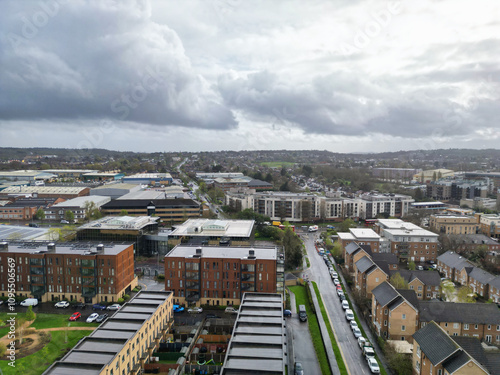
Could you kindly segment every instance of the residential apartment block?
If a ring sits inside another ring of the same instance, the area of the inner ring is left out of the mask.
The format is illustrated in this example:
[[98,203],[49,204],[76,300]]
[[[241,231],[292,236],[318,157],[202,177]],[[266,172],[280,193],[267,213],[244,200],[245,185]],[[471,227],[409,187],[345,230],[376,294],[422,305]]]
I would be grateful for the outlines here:
[[274,247],[264,248],[236,247],[221,247],[217,246],[201,247],[178,245],[164,258],[165,276],[165,290],[173,291],[175,301],[180,304],[197,305],[239,305],[242,297],[245,292],[283,293],[284,283],[284,254]]
[[354,264],[354,281],[356,290],[358,290],[361,296],[371,299],[373,289],[385,281],[388,281],[390,276],[391,272],[396,272],[399,266],[397,257],[392,254],[387,254],[375,253],[370,255],[369,254],[365,255]]
[[476,197],[486,198],[491,189],[490,182],[486,179],[481,180],[440,180],[427,183],[427,187],[426,196],[433,199],[446,202],[451,200],[458,203],[462,199],[472,199]]
[[440,297],[440,287],[441,281],[439,273],[436,271],[405,270],[401,269],[402,270],[390,271],[390,277],[397,273],[408,283],[408,288],[415,291],[416,295],[419,300],[426,300],[435,299]]
[[13,200],[8,200],[6,204],[0,206],[0,219],[9,220],[32,220],[39,208],[44,208],[49,207],[55,204],[60,202],[64,202],[64,199],[50,198],[20,198]]
[[168,341],[172,336],[171,329],[173,322],[173,296],[171,292],[157,291],[141,291],[89,335],[78,342],[64,357],[53,364],[42,375],[81,374],[112,375],[139,375],[144,373],[144,368],[152,359],[153,353],[159,350],[160,344]]
[[471,234],[475,234],[479,232],[479,216],[448,215],[430,215],[429,225],[431,229],[437,232],[448,234],[462,235]]
[[55,204],[53,206],[49,207],[44,210],[45,214],[45,219],[49,221],[58,221],[66,219],[66,212],[70,211],[73,215],[75,220],[84,220],[87,214],[86,209],[88,204],[93,204],[96,208],[100,208],[104,204],[110,201],[112,199],[110,197],[100,196],[87,196],[85,197],[80,197],[68,200],[67,201]]
[[86,243],[61,243],[1,242],[0,247],[0,294],[6,297],[8,289],[8,266],[14,259],[16,267],[16,296],[37,298],[42,302],[60,300],[79,301],[87,303],[108,302],[115,302],[125,294],[129,293],[138,283],[137,279],[134,274],[134,263],[133,244],[95,245],[90,245]]
[[493,237],[499,239],[500,237],[500,214],[482,214],[480,218],[480,232],[488,236]]

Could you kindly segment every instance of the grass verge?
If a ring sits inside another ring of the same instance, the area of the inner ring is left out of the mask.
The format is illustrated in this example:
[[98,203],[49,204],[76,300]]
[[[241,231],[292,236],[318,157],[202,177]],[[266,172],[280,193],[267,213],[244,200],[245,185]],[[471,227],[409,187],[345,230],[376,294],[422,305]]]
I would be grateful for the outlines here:
[[50,332],[52,338],[50,342],[37,352],[21,359],[16,359],[14,368],[8,365],[9,361],[1,360],[0,363],[0,369],[3,374],[22,375],[40,375],[54,362],[66,354],[68,350],[75,346],[78,341],[92,332],[91,330],[78,330],[70,331],[56,331]]
[[337,343],[332,329],[330,323],[327,313],[318,288],[316,282],[312,282],[315,291],[323,318],[327,327],[328,332],[338,366],[340,371],[340,374],[344,375],[348,375],[347,369],[345,363],[341,354],[340,349]]
[[100,323],[86,323],[84,317],[80,318],[80,321],[69,321],[70,314],[55,314],[41,313],[37,313],[35,321],[31,325],[30,327],[38,329],[54,328],[61,327],[97,327]]
[[292,286],[288,288],[295,294],[296,306],[298,312],[298,305],[305,305],[307,313],[309,330],[312,338],[314,348],[317,356],[321,371],[323,375],[327,375],[331,374],[330,368],[327,357],[325,348],[323,343],[317,318],[310,305],[304,286]]
[[310,266],[310,262],[308,257],[305,257],[307,267],[309,268]]

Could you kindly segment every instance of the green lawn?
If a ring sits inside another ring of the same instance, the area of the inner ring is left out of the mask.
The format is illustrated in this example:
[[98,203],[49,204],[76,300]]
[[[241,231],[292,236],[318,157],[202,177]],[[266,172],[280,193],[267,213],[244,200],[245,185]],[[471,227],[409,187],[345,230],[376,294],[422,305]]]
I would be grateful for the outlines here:
[[321,370],[323,375],[327,375],[331,374],[330,368],[322,338],[319,326],[316,315],[312,310],[311,306],[310,306],[304,286],[293,286],[289,287],[290,291],[294,293],[296,302],[296,306],[297,310],[299,305],[305,305],[307,313],[308,319],[308,324],[314,346]]
[[308,257],[305,257],[306,262],[308,269],[310,266],[310,262]]
[[314,281],[313,286],[315,291],[323,318],[327,327],[332,346],[340,372],[340,374],[347,375],[348,373],[339,347],[336,341],[327,313],[318,288],[316,283]]
[[3,374],[20,375],[40,375],[54,362],[59,359],[82,338],[90,334],[93,331],[81,330],[75,331],[56,331],[50,332],[52,339],[47,345],[37,352],[29,356],[15,360],[15,369],[8,365],[8,361],[0,361],[0,369]]
[[[77,321],[69,321],[69,318],[74,311],[68,311],[68,314],[54,314],[40,313],[36,314],[36,318],[34,322],[29,326],[38,329],[52,328],[59,327],[68,327],[66,326],[75,327],[97,327],[100,323],[86,323],[84,318],[81,318]],[[86,317],[89,314],[81,314]]]

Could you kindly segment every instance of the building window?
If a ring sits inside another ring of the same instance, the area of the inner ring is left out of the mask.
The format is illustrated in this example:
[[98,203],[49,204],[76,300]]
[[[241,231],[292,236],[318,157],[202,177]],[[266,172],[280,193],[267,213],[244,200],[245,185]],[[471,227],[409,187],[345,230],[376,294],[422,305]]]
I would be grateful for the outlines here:
[[402,314],[402,318],[403,320],[406,319],[406,314]]
[[464,330],[469,330],[469,324],[464,324]]
[[401,330],[401,331],[405,331],[406,329],[405,325],[402,325]]

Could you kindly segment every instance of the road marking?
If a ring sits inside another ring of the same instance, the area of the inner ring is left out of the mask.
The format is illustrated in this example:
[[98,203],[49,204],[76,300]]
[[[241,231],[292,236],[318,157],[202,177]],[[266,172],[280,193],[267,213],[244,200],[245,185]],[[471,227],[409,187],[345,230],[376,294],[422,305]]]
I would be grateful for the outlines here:
[[147,290],[147,285],[140,282],[137,283],[143,286],[144,286],[144,290]]

